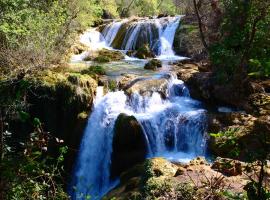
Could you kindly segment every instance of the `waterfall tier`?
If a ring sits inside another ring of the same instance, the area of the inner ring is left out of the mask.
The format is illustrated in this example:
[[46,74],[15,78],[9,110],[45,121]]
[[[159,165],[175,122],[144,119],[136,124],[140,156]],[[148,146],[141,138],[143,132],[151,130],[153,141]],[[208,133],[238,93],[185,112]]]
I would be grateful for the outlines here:
[[183,82],[171,76],[168,80],[168,86],[166,92],[166,97],[163,97],[158,93],[154,91],[151,95],[143,96],[135,92],[129,97],[122,91],[108,93],[104,96],[100,95],[103,89],[98,90],[98,97],[95,101],[93,112],[90,117],[88,123],[81,145],[74,178],[75,191],[73,194],[73,199],[84,199],[86,195],[90,195],[92,199],[100,199],[110,188],[113,184],[110,175],[111,158],[113,151],[112,145],[114,134],[114,127],[117,117],[122,113],[136,118],[140,124],[142,128],[148,153],[147,157],[161,156],[165,156],[169,155],[171,158],[179,161],[205,154],[205,137],[206,111],[200,108],[200,103],[190,98],[189,93]]
[[118,22],[113,22],[107,25],[102,32],[103,35],[108,45],[116,49],[125,50],[136,50],[144,45],[148,45],[151,49],[156,55],[175,55],[172,49],[175,33],[177,28],[178,28],[181,16],[175,17],[168,17],[152,19],[126,20]]

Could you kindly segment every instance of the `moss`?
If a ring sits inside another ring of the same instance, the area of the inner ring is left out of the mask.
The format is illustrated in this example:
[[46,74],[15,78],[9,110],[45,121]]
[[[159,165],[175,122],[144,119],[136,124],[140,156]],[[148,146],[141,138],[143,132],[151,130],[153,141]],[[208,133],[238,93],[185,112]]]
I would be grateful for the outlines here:
[[99,56],[95,58],[94,57],[93,61],[101,63],[111,62],[111,59],[109,57],[105,56]]
[[116,91],[117,87],[118,87],[117,82],[116,80],[109,80],[108,85],[109,90],[112,91]]
[[93,55],[89,54],[85,59],[84,57],[84,61],[93,61],[101,63],[105,63],[114,61],[118,61],[124,59],[124,55],[119,51],[104,49],[103,49],[96,52]]
[[80,113],[77,115],[78,120],[79,119],[87,119],[88,118],[88,114],[84,111]]
[[97,75],[95,74],[100,75],[104,75],[106,74],[105,69],[101,66],[90,66],[90,67],[81,71],[81,74],[86,74],[91,76],[93,75]]
[[161,68],[162,66],[162,65],[161,61],[156,59],[153,59],[151,60],[147,63],[146,64],[144,67],[144,69],[152,70],[156,70],[157,68]]
[[151,58],[155,57],[154,53],[152,52],[148,44],[144,44],[146,45],[141,46],[137,51],[135,55],[135,57],[142,59]]

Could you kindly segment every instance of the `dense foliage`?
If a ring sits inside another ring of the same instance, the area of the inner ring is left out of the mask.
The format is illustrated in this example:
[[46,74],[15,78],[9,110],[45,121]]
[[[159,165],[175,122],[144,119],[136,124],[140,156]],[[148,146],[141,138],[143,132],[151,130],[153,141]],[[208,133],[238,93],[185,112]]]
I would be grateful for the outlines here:
[[216,43],[210,47],[210,58],[215,66],[219,67],[220,72],[225,76],[232,76],[233,74],[248,73],[251,75],[264,76],[270,76],[270,33],[269,29],[270,23],[270,5],[269,1],[260,1],[256,0],[246,1],[233,0],[231,1],[222,1],[223,5],[223,21],[220,28],[221,39]]
[[[101,18],[112,18],[136,16],[149,16],[183,14],[184,10],[194,11],[190,4],[191,0],[63,0],[0,0],[0,129],[0,199],[68,199],[64,191],[64,182],[62,178],[63,167],[62,169],[63,156],[66,152],[66,148],[61,146],[62,142],[42,130],[42,125],[37,118],[31,118],[27,112],[26,92],[29,83],[22,79],[28,74],[34,75],[38,71],[60,65],[64,62],[71,46],[79,33],[91,26],[99,24]],[[210,60],[221,80],[229,81],[236,75],[241,78],[247,75],[263,78],[270,76],[270,1],[252,0],[247,1],[241,0],[224,0],[216,1],[208,0],[207,14],[211,17],[205,18],[206,14],[199,8],[205,4],[196,0],[198,8],[201,16],[202,30],[211,32],[205,37]],[[14,141],[13,133],[9,132],[9,122],[18,117],[25,123],[31,123],[33,131],[23,140]],[[226,148],[233,147],[231,153],[236,156],[240,153],[234,137],[234,130],[230,130],[223,133],[214,134],[215,137],[226,137],[231,139],[221,145]],[[52,159],[46,152],[49,140],[56,140],[59,146],[60,153]],[[101,67],[97,66],[90,70],[86,70],[81,73],[89,74],[105,74]],[[220,2],[220,11],[222,11],[222,20],[216,23],[213,19],[217,20],[216,2]],[[109,82],[109,88],[116,88],[116,82]],[[264,166],[264,159],[262,159],[262,170]]]

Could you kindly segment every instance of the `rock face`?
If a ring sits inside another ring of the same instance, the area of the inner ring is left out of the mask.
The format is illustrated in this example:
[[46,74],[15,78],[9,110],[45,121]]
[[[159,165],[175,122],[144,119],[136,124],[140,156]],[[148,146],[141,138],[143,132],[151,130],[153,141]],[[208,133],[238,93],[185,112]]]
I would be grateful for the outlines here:
[[113,149],[111,167],[111,177],[114,178],[120,175],[121,173],[137,164],[144,161],[147,153],[147,146],[142,128],[136,118],[132,116],[128,116],[124,114],[120,114],[115,122],[113,144]]
[[201,41],[198,26],[196,23],[197,21],[196,17],[190,16],[186,16],[182,18],[178,28],[175,35],[173,46],[176,54],[188,57],[194,60],[200,60],[206,57],[205,51]]
[[144,69],[153,70],[157,70],[157,68],[161,68],[162,66],[162,65],[161,61],[160,61],[156,59],[153,59],[151,60],[147,63],[145,64]]
[[[216,191],[219,195],[223,187],[230,191],[232,193],[243,193],[243,186],[247,184],[247,178],[243,175],[235,175],[228,177],[224,176],[222,173],[215,171],[213,167],[203,158],[199,157],[186,164],[174,164],[163,158],[155,158],[149,159],[144,162],[121,174],[120,181],[120,185],[107,194],[108,195],[102,199],[110,199],[115,198],[121,200],[131,199],[146,200],[158,199],[169,200],[186,199],[184,200],[202,199],[206,199]],[[224,196],[221,196],[216,194],[219,199],[228,199]],[[213,186],[208,180],[213,180],[217,185]]]
[[[91,110],[93,100],[95,95],[97,84],[95,80],[90,76],[85,74],[83,75],[79,73],[63,72],[51,71],[49,70],[34,77],[29,77],[27,80],[31,85],[31,92],[28,97],[28,101],[30,105],[29,110],[31,116],[39,118],[43,125],[44,130],[50,132],[50,134],[64,140],[65,144],[72,149],[78,149],[83,132],[86,125],[88,115]],[[76,155],[74,151],[69,151],[66,160],[67,171],[70,171]],[[59,150],[48,148],[53,153]]]

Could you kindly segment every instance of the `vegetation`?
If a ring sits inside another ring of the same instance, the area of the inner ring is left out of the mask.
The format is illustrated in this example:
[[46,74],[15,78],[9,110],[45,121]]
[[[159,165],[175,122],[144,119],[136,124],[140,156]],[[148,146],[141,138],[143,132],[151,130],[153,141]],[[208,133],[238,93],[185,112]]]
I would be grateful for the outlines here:
[[263,77],[269,77],[269,64],[270,46],[269,35],[270,33],[268,29],[270,22],[270,5],[269,1],[256,1],[258,0],[244,1],[235,0],[229,1],[223,0],[219,1],[203,0],[203,2],[194,0],[194,3],[200,29],[202,42],[209,53],[211,62],[218,72],[220,77],[221,75],[224,81],[236,78],[240,79],[244,76],[248,74],[252,76]]
[[[191,24],[184,27],[188,33],[200,34],[202,43],[208,55],[206,59],[210,63],[217,82],[223,84],[234,83],[235,87],[243,87],[243,82],[251,79],[268,79],[270,75],[270,1],[252,0],[247,1],[233,0],[138,0],[48,0],[44,1],[34,0],[0,0],[0,128],[0,199],[69,199],[64,189],[65,185],[63,163],[67,148],[63,145],[63,141],[43,130],[43,125],[38,118],[28,113],[29,104],[28,99],[33,87],[42,79],[42,83],[52,88],[65,87],[70,86],[74,92],[81,94],[86,91],[88,97],[92,95],[89,78],[99,75],[105,75],[105,70],[100,66],[92,66],[79,72],[68,72],[54,73],[65,65],[67,55],[78,34],[91,26],[95,26],[101,23],[102,18],[112,18],[136,16],[162,16],[188,13],[197,19],[197,23]],[[266,148],[251,155],[258,161],[254,167],[260,167],[256,178],[250,176],[250,182],[246,187],[249,199],[269,199],[269,191],[264,183],[266,167],[269,159],[269,144],[262,139],[262,145]],[[158,179],[152,174],[147,177],[148,182],[143,189],[144,195],[150,198],[160,197],[171,191],[171,187],[174,187],[173,195],[191,200],[196,192],[189,184],[177,184]],[[225,131],[210,135],[218,141],[217,145],[221,149],[225,149],[230,157],[238,158],[241,148],[237,140],[237,129],[229,129]],[[99,63],[109,62],[122,59],[123,55],[113,51],[101,50],[93,60]],[[212,190],[207,195],[221,195],[210,180],[207,186]],[[49,144],[52,140],[56,145],[57,153],[48,152]],[[116,82],[110,81],[107,86],[111,90],[116,90],[117,86]],[[77,118],[87,119],[87,112],[81,112]],[[142,53],[141,57],[152,57],[147,49]],[[232,199],[238,199],[224,190],[222,194]],[[20,121],[21,128],[14,125],[16,120]],[[26,130],[28,134],[24,135],[25,127],[30,128]],[[71,102],[70,94],[66,100]],[[79,81],[80,77],[83,81]]]

